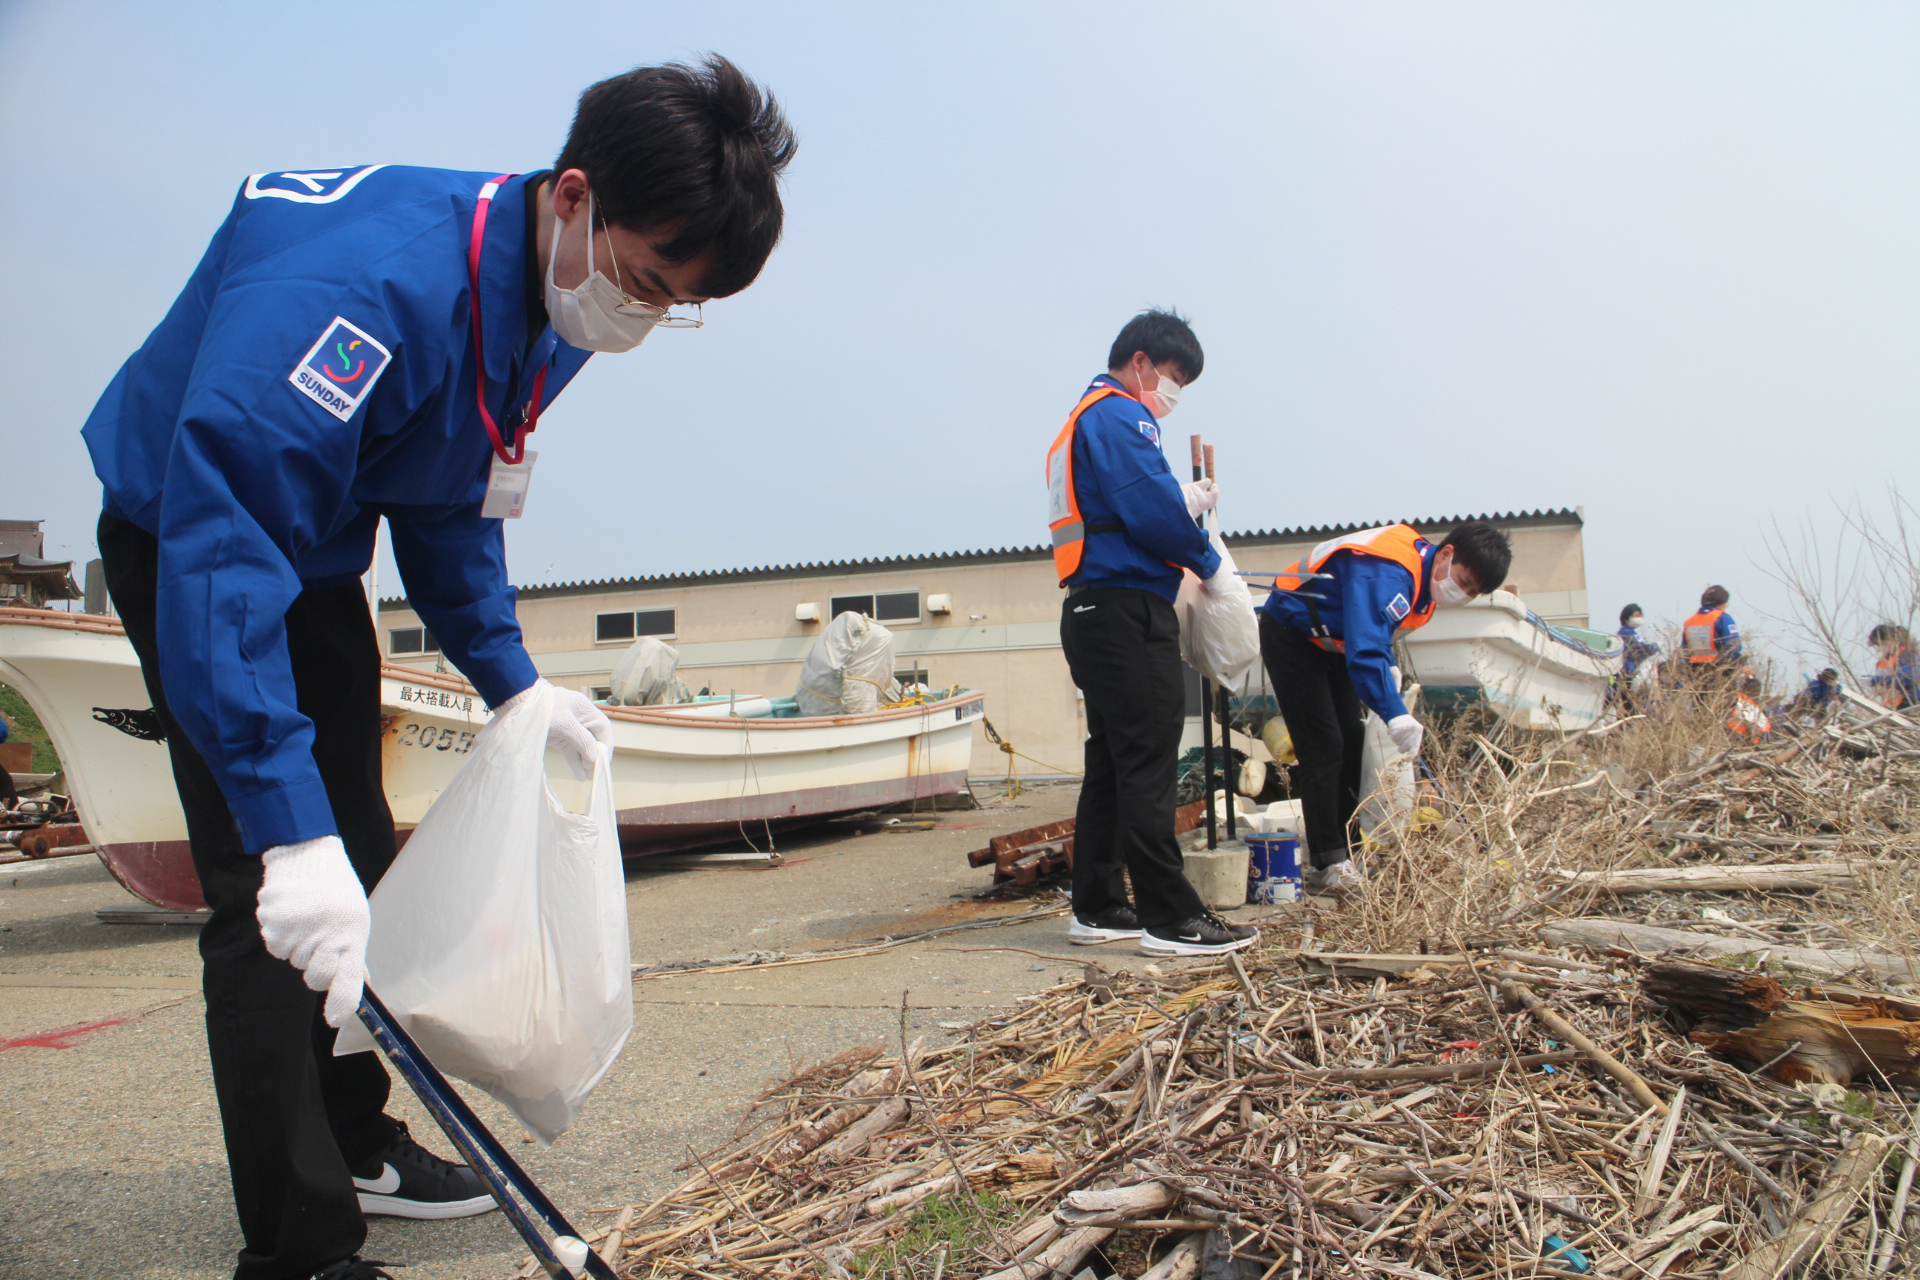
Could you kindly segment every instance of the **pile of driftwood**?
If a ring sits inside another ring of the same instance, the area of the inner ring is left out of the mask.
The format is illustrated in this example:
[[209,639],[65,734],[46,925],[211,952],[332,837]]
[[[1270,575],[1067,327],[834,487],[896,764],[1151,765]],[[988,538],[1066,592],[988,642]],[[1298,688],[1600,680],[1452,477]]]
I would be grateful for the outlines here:
[[[1916,1127],[1900,1101],[1752,1076],[1701,1042],[1753,1027],[1790,1004],[1763,978],[1703,964],[1653,964],[1506,948],[1480,955],[1358,955],[1296,950],[1160,973],[1086,972],[939,1047],[863,1048],[807,1071],[769,1093],[730,1149],[689,1154],[682,1186],[617,1213],[592,1240],[625,1276],[1035,1277],[1093,1271],[1176,1280],[1199,1276],[1732,1276],[1752,1280],[1819,1256],[1836,1275],[1909,1264]],[[1677,1013],[1716,1029],[1680,1034]]]
[[[1559,741],[1531,745],[1463,731],[1435,761],[1441,824],[1375,849],[1364,894],[1292,908],[1241,959],[1086,972],[933,1045],[902,1041],[850,1051],[770,1090],[726,1149],[688,1154],[681,1186],[613,1213],[591,1240],[624,1276],[1041,1280],[1089,1273],[1168,1280],[1294,1277],[1853,1277],[1913,1272],[1919,1258],[1920,1093],[1920,724],[1854,705],[1813,718],[1777,717],[1774,737],[1757,743],[1728,736],[1722,708],[1664,707]],[[983,850],[1006,879],[1036,868],[1059,849]]]

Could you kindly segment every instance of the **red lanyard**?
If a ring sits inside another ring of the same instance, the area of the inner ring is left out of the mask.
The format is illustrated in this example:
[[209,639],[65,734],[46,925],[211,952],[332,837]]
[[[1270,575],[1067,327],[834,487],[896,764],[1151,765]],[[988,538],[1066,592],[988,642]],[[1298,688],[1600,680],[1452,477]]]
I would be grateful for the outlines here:
[[484,184],[479,193],[470,240],[469,261],[470,296],[473,338],[476,361],[477,403],[497,458],[510,465],[518,465],[524,458],[525,438],[535,430],[540,412],[544,385],[551,361],[536,374],[523,425],[516,432],[512,447],[508,446],[487,405],[487,388],[481,318],[479,268],[489,206],[500,185],[515,175],[503,174]]

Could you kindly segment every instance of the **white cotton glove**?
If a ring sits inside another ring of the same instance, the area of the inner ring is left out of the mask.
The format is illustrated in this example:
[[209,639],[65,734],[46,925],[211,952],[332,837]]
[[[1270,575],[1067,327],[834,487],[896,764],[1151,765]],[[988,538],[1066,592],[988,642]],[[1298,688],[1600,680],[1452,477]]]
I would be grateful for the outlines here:
[[1210,477],[1183,484],[1181,486],[1189,516],[1195,518],[1216,508],[1218,495],[1216,482]]
[[327,992],[324,1015],[328,1024],[339,1029],[354,1015],[360,1003],[366,972],[366,952],[370,926],[370,912],[366,894],[337,834],[269,849],[262,855],[264,874],[257,900],[257,917],[267,951],[299,968],[309,989]]
[[[591,778],[602,747],[611,747],[613,740],[610,720],[592,701],[577,691],[547,685],[551,692],[548,746],[562,754],[577,779]],[[521,704],[545,681],[540,681],[499,706],[495,711],[503,713]]]
[[1411,714],[1402,714],[1391,719],[1386,725],[1389,735],[1403,754],[1413,756],[1418,754],[1424,738],[1424,728]]

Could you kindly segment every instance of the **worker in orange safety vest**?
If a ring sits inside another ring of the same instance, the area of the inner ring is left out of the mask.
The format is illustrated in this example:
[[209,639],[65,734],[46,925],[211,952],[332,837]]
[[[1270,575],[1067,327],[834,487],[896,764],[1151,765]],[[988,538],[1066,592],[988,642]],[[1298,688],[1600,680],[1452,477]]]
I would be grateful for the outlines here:
[[1725,586],[1714,585],[1707,588],[1701,596],[1699,611],[1688,617],[1682,625],[1682,650],[1688,667],[1694,670],[1731,667],[1741,660],[1743,645],[1737,622],[1725,609],[1730,597]]

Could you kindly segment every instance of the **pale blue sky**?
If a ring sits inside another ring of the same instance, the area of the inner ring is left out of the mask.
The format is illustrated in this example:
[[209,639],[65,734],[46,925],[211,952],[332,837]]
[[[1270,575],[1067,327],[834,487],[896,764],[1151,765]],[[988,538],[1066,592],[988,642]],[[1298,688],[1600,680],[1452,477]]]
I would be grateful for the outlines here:
[[789,236],[754,289],[709,308],[705,331],[656,333],[637,354],[597,358],[542,423],[529,516],[509,528],[520,583],[1041,542],[1044,449],[1127,315],[1156,303],[1191,315],[1209,362],[1167,429],[1218,441],[1229,529],[1584,505],[1594,621],[1636,598],[1655,617],[1682,617],[1707,581],[1725,581],[1750,629],[1784,600],[1757,563],[1761,530],[1914,472],[1920,380],[1920,9],[1908,4],[980,4],[958,5],[104,4],[15,0],[0,7],[0,153],[15,194],[0,210],[0,372],[9,388],[0,516],[47,519],[52,552],[88,558],[98,494],[77,431],[99,390],[170,304],[247,172],[375,161],[528,170],[551,161],[583,85],[631,65],[719,50],[775,89],[803,139],[788,185]]

